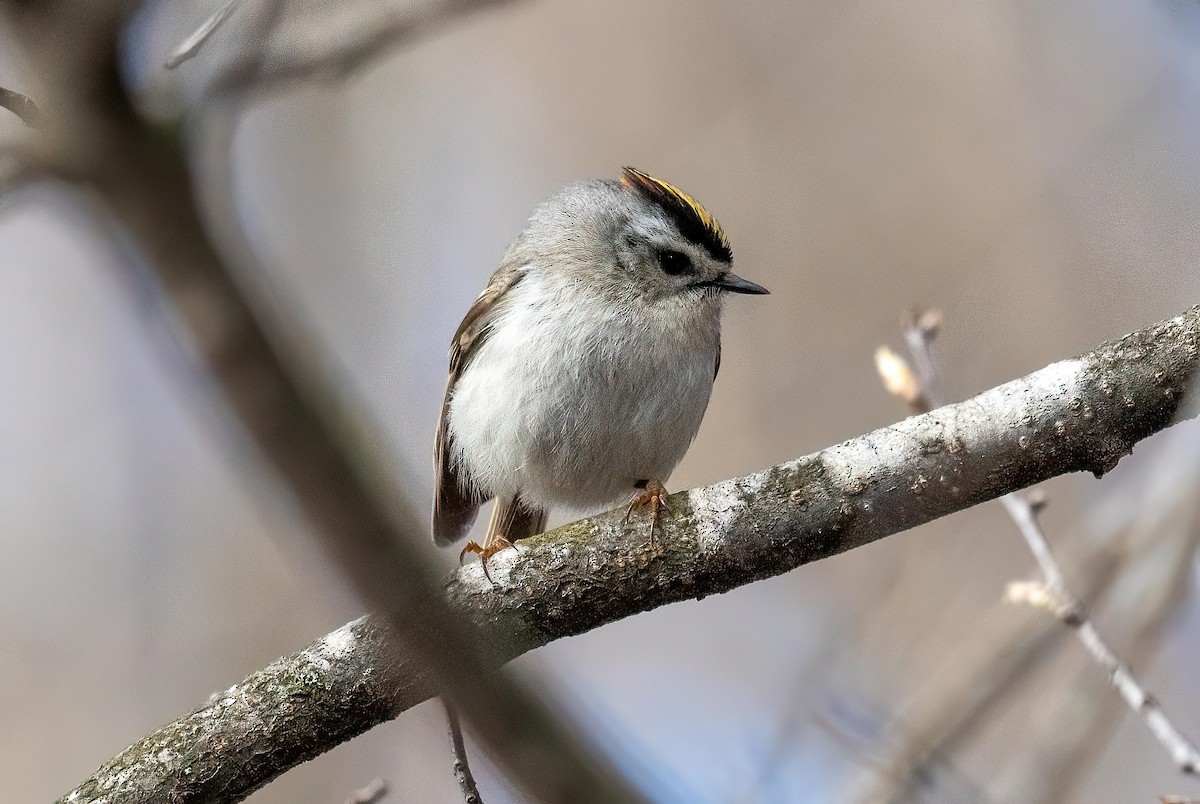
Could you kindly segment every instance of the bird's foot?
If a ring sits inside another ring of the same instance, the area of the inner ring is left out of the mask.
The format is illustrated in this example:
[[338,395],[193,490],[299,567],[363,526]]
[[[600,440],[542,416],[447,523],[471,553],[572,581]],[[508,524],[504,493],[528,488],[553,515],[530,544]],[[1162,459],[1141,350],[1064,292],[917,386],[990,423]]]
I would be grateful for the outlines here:
[[628,522],[635,508],[649,507],[650,512],[649,533],[649,544],[651,548],[656,547],[655,530],[659,520],[661,510],[665,510],[674,517],[674,512],[667,501],[668,493],[662,484],[656,480],[650,479],[637,484],[643,490],[631,500],[623,521]]
[[488,568],[488,561],[490,557],[507,548],[515,548],[514,543],[504,538],[497,538],[482,546],[473,540],[468,542],[460,553],[460,566],[468,553],[477,554],[480,558],[484,574],[488,581],[492,582]]

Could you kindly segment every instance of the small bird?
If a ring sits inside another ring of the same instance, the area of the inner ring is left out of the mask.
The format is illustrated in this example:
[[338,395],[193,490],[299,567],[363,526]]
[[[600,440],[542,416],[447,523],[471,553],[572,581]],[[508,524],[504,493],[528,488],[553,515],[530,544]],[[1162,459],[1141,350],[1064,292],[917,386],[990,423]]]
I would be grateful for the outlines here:
[[636,507],[649,507],[651,543],[660,508],[667,506],[663,485],[698,432],[721,361],[720,314],[725,293],[766,294],[767,289],[731,273],[732,250],[719,224],[695,199],[669,183],[627,166],[619,180],[592,180],[565,187],[538,206],[452,337],[448,380],[436,435],[433,534],[436,544],[446,546],[465,536],[483,502],[496,498],[484,543],[469,542],[460,555],[479,554],[487,574],[487,558],[520,539],[542,532],[552,506],[592,509],[609,506],[633,493],[626,519]]

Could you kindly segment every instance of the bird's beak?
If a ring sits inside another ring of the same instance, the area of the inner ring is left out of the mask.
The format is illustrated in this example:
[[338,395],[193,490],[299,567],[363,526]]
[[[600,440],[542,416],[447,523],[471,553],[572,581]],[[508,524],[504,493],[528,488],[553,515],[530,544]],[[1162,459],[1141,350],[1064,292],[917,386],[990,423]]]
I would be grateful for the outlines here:
[[740,277],[732,273],[725,273],[711,284],[725,291],[737,293],[758,295],[769,294],[769,290],[755,283]]

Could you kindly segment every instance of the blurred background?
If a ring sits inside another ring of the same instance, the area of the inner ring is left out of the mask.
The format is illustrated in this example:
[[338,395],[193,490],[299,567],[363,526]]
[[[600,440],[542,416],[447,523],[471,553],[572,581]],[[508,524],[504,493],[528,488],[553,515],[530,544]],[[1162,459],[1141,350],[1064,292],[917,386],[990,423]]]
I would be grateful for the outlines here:
[[[236,207],[284,305],[344,372],[384,450],[419,501],[432,495],[431,449],[452,332],[534,204],[563,184],[633,165],[686,188],[720,219],[733,244],[737,271],[773,292],[727,305],[723,368],[699,437],[668,485],[673,491],[747,473],[830,445],[908,415],[880,386],[870,356],[882,342],[900,346],[900,314],[915,304],[945,312],[938,352],[949,395],[960,399],[1200,303],[1200,16],[1190,3],[1146,2],[891,3],[535,0],[499,5],[404,43],[345,78],[294,87],[256,99],[242,118],[232,155]],[[361,614],[361,604],[307,544],[296,519],[227,448],[218,423],[163,354],[107,240],[50,190],[36,187],[0,200],[0,801],[37,801],[61,795],[120,749],[257,669]],[[728,594],[646,613],[523,656],[515,667],[548,679],[555,694],[660,801],[1150,801],[1167,792],[1197,795],[1061,625],[1001,603],[1006,582],[1033,576],[1026,547],[999,505],[984,506]],[[1152,439],[1101,481],[1078,475],[1047,483],[1046,526],[1075,587],[1097,603],[1097,623],[1186,733],[1200,738],[1200,619],[1192,594],[1200,430],[1193,421]],[[377,776],[391,783],[390,801],[458,802],[440,707],[431,701],[266,786],[251,802],[339,802]],[[196,59],[168,75],[161,62],[219,3],[150,3],[128,33],[129,74],[153,116],[188,107],[216,66],[250,46],[248,3]],[[488,804],[518,797],[477,749],[474,763]],[[29,77],[0,35],[0,84],[20,90]],[[0,113],[0,138],[24,135],[16,117]],[[289,13],[319,15],[322,4],[292,2]]]

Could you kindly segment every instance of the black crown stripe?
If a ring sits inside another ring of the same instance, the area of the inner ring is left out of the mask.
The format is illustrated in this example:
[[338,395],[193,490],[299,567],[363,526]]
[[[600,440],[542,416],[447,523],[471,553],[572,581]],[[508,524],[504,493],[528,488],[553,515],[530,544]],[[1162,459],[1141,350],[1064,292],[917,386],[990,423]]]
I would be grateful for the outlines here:
[[727,263],[732,263],[732,250],[718,222],[698,201],[673,185],[630,167],[624,167],[622,183],[635,189],[647,199],[658,206],[671,217],[684,237],[704,249],[716,260]]

